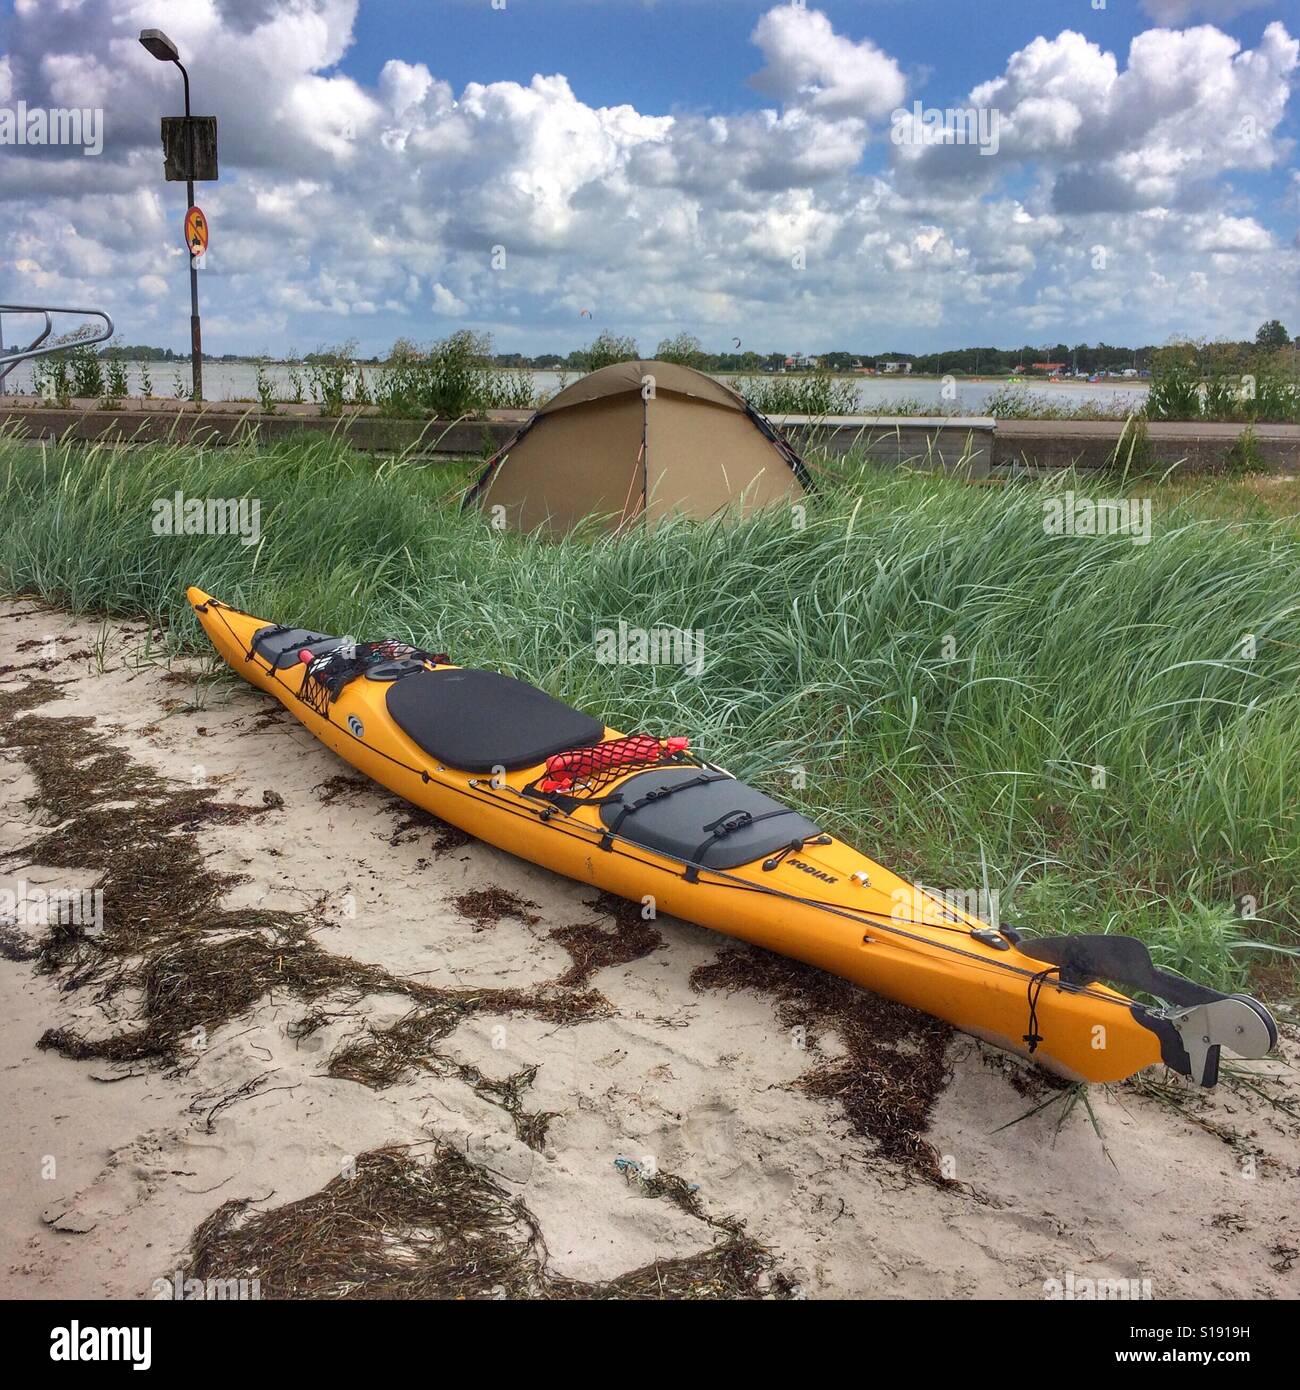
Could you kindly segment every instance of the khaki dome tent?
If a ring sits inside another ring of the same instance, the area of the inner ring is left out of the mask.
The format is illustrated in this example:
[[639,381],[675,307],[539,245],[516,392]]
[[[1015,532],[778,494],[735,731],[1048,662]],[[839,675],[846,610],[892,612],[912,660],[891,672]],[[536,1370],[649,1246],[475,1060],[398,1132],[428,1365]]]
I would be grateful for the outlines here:
[[733,504],[748,509],[800,498],[812,487],[805,465],[775,429],[737,393],[707,375],[680,365],[659,361],[629,361],[605,367],[581,378],[545,404],[491,461],[465,499],[465,506],[502,507],[508,528],[528,530],[541,526],[564,532],[592,514],[608,516],[613,527],[643,516],[653,521],[672,513],[704,519]]

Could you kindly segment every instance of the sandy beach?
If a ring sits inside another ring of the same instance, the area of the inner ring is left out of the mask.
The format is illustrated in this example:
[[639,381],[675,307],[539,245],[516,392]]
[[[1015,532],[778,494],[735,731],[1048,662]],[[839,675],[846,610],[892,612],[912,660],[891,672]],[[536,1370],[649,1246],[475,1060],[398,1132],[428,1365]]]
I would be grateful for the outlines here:
[[[1235,1069],[1212,1094],[1157,1073],[1080,1098],[1027,1065],[899,1007],[670,918],[656,920],[463,836],[355,776],[272,701],[196,660],[167,660],[144,624],[76,620],[30,600],[0,604],[0,885],[10,909],[0,927],[0,1065],[7,1200],[0,1209],[0,1295],[135,1299],[166,1296],[174,1276],[255,1281],[261,1298],[389,1292],[477,1297],[704,1296],[1039,1299],[1108,1279],[1156,1299],[1296,1297],[1300,1287],[1300,1110],[1295,1019],[1284,1013],[1278,1057]],[[91,900],[102,889],[102,921],[50,926],[40,912],[61,889]],[[355,1236],[355,1255],[327,1243],[342,1222]]]

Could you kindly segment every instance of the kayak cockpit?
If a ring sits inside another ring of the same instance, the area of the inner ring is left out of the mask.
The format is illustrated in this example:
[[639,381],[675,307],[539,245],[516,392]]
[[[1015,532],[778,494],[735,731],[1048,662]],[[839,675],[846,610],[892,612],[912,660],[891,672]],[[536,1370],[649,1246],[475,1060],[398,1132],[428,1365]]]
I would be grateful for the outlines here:
[[404,677],[389,688],[386,699],[388,713],[396,724],[421,750],[444,765],[470,772],[510,771],[538,765],[554,754],[602,739],[606,729],[601,721],[567,705],[530,684],[496,672],[473,668],[454,668],[435,671],[422,670]]

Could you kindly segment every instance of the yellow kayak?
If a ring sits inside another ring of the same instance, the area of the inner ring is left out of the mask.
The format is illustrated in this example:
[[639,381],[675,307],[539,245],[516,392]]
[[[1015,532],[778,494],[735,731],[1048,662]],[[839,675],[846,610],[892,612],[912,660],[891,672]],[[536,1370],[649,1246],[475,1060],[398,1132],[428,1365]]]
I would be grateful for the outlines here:
[[[1011,928],[996,928],[939,895],[915,887],[806,818],[692,753],[685,738],[622,734],[522,681],[390,641],[361,643],[254,617],[191,587],[187,596],[214,647],[235,671],[277,699],[332,751],[394,793],[482,840],[579,881],[815,966],[927,1013],[1073,1080],[1115,1082],[1161,1062],[1205,1085],[1215,1084],[1221,1047],[1243,1057],[1260,1057],[1275,1047],[1278,1030],[1264,1006],[1243,995],[1225,995],[1155,967],[1141,942],[1124,936],[1023,937]],[[1109,986],[1116,985],[1164,1003],[1139,1003]]]

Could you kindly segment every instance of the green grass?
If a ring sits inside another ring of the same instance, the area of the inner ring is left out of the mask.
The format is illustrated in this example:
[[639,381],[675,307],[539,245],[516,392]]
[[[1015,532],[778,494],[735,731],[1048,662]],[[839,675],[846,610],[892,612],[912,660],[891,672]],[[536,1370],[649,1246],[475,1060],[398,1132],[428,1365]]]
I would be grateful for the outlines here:
[[[1276,364],[1262,363],[1248,375],[1242,370],[1220,371],[1205,376],[1186,363],[1158,372],[1153,379],[1146,403],[1146,414],[1150,420],[1192,421],[1199,420],[1218,421],[1300,423],[1300,383],[1295,380],[1293,366],[1289,374]],[[1252,364],[1237,364],[1243,368]]]
[[826,372],[810,372],[792,375],[735,378],[730,384],[759,412],[765,414],[799,414],[818,417],[861,414],[855,382]]
[[[780,508],[737,524],[678,523],[615,540],[596,534],[552,542],[500,533],[455,503],[470,466],[454,472],[359,457],[324,439],[259,450],[30,448],[0,437],[0,499],[6,519],[0,592],[34,595],[84,613],[148,617],[169,624],[178,645],[206,649],[183,595],[190,582],[264,617],[364,636],[396,635],[525,677],[625,728],[689,733],[707,755],[807,808],[872,855],[932,886],[999,889],[1004,916],[1039,930],[1133,931],[1167,964],[1223,987],[1238,987],[1266,956],[1255,944],[1294,945],[1300,856],[1295,775],[1300,767],[1300,530],[1293,512],[1238,482],[1154,492],[1153,539],[1058,537],[1043,532],[1044,484],[984,487],[846,462],[810,503],[803,530]],[[597,618],[702,630],[707,664],[701,680],[674,668],[597,665],[592,638]],[[263,540],[251,548],[225,537],[158,538],[149,528],[150,504],[181,489],[189,496],[259,498]],[[1240,921],[1233,902],[1243,892],[1257,899],[1258,921]],[[1076,492],[1115,494],[1118,483],[1075,478]]]
[[1123,421],[1145,409],[1144,398],[1139,390],[1122,396],[1117,395],[1105,400],[1054,398],[1045,395],[1031,385],[1006,384],[989,394],[982,412],[996,419],[1033,420]]

